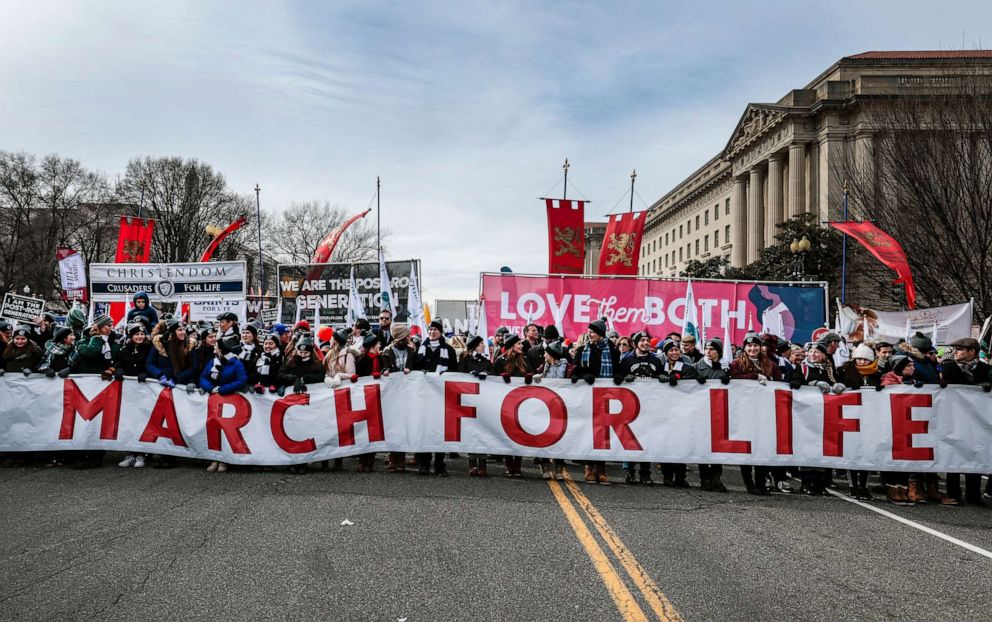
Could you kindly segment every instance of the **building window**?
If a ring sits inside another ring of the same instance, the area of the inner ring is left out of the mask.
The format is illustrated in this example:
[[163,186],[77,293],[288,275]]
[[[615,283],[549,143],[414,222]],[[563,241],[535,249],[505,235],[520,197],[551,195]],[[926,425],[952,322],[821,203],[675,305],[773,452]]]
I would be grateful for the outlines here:
[[714,247],[714,248],[718,248],[719,246],[719,229],[718,229],[714,231],[713,237],[714,243],[713,241]]
[[704,211],[704,226],[705,226],[709,224],[709,214],[708,209],[705,213]]
[[666,231],[665,236],[665,245],[667,246],[669,243],[668,231],[667,233]]
[[700,227],[700,218],[698,214],[697,214],[695,218],[695,229],[698,231]]
[[681,240],[683,236],[683,225],[679,225],[679,239]]
[[700,242],[698,238],[696,241],[695,239],[695,255],[699,255],[700,253]]
[[713,218],[716,222],[719,218],[719,204],[716,204],[714,208],[714,214]]
[[730,212],[730,200],[728,197],[725,201],[725,214],[729,216]]
[[704,237],[704,249],[703,247],[704,252],[710,251],[709,250],[709,236],[707,235],[705,236]]
[[730,225],[725,226],[724,238],[724,242],[725,244],[729,244],[731,239],[730,234]]
[[679,251],[679,261],[681,262],[683,259],[683,250],[680,246]]
[[690,243],[686,245],[686,256],[687,260],[692,258],[692,248],[691,243]]

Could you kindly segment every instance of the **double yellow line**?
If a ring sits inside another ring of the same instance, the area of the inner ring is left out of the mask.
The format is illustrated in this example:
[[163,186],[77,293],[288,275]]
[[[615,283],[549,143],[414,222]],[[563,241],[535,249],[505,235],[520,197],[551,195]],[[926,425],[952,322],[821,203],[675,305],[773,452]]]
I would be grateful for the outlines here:
[[[566,487],[583,513],[618,561],[657,619],[663,622],[682,622],[681,616],[649,575],[623,543],[592,503],[581,491],[566,471],[564,477]],[[548,483],[555,498],[580,542],[588,554],[624,620],[633,622],[648,621],[648,617],[638,601],[628,588],[625,581],[586,524],[561,485],[556,480],[549,480]]]

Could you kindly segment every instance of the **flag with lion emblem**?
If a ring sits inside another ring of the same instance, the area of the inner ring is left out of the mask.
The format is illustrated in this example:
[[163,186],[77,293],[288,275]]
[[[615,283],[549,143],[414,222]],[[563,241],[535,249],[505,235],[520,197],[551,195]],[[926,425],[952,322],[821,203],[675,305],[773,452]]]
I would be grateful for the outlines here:
[[584,273],[585,251],[584,228],[584,201],[546,199],[549,246],[549,264],[548,272],[554,274],[580,274]]
[[605,233],[599,259],[598,275],[638,275],[638,268],[639,254],[646,216],[646,212],[633,212],[611,215]]
[[[115,263],[149,263],[155,220],[123,216],[120,219],[118,243],[115,259]],[[126,313],[125,302],[128,296],[124,296],[121,302],[111,304],[109,313],[115,324],[119,323]]]

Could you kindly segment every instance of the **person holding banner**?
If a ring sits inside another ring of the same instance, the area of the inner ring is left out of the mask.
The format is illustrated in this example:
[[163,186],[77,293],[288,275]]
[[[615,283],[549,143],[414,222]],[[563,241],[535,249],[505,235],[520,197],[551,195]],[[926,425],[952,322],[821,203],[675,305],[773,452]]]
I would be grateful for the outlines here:
[[[390,324],[390,331],[391,340],[388,346],[384,349],[382,354],[384,370],[382,374],[397,373],[410,373],[410,368],[414,365],[415,353],[411,341],[411,332],[409,326],[400,324]],[[390,452],[388,456],[387,472],[406,472],[406,454],[402,452]]]
[[64,369],[69,367],[70,359],[75,343],[75,336],[72,330],[63,326],[55,329],[52,339],[45,344],[41,361],[36,371],[45,373],[47,377],[53,378]]
[[[457,369],[458,362],[456,354],[453,348],[447,344],[443,336],[443,326],[441,322],[433,319],[428,328],[427,338],[418,348],[412,369],[420,370],[426,373],[435,373],[442,374],[448,371]],[[418,474],[425,475],[430,473],[431,454],[427,452],[416,453]],[[445,452],[436,452],[434,456],[434,473],[440,477],[447,477],[448,473],[444,460]]]
[[252,322],[248,322],[241,332],[241,351],[239,357],[243,364],[248,377],[248,385],[252,387],[258,383],[257,363],[262,351],[258,341],[258,326]]
[[4,349],[3,353],[4,371],[9,372],[22,372],[26,377],[36,370],[42,359],[42,350],[31,340],[32,330],[29,326],[19,326],[13,331],[11,340]]
[[[125,376],[136,377],[138,382],[145,382],[147,378],[146,367],[147,358],[151,348],[151,343],[145,332],[143,321],[134,321],[128,325],[126,339],[120,350],[119,357],[119,363],[116,377],[122,380]],[[117,465],[123,468],[131,467],[140,468],[145,467],[147,454],[128,453]]]
[[[183,385],[193,382],[197,377],[200,368],[195,339],[191,339],[181,321],[176,318],[171,318],[155,326],[159,333],[152,338],[152,345],[146,363],[146,371],[149,377],[157,379],[160,385],[167,388],[174,388],[178,384]],[[161,455],[153,466],[157,468],[173,468],[176,463],[176,457]]]
[[334,331],[331,346],[323,358],[324,384],[333,389],[339,387],[343,380],[349,379],[357,373],[356,365],[360,353],[349,345],[351,336],[348,330],[343,329]]
[[[244,365],[239,357],[241,353],[240,338],[236,335],[228,335],[217,340],[214,356],[205,367],[199,379],[199,386],[205,393],[212,394],[229,395],[243,390],[248,385],[248,378]],[[228,467],[226,463],[218,461],[211,461],[207,468],[207,472],[226,472]]]
[[77,366],[73,369],[74,373],[88,373],[99,374],[103,380],[114,380],[121,345],[117,341],[117,336],[113,331],[113,319],[108,315],[102,314],[96,317],[90,330],[91,337],[76,346],[76,351],[78,355]]
[[[697,381],[704,383],[710,379],[716,379],[726,386],[731,380],[729,369],[722,362],[724,345],[721,339],[714,338],[706,341],[704,345],[703,358],[695,364],[698,375]],[[727,492],[727,488],[722,482],[723,467],[719,464],[699,464],[700,486],[702,490],[714,492]]]
[[[504,341],[504,354],[494,363],[494,373],[499,374],[508,385],[513,377],[523,377],[528,385],[532,382],[533,372],[528,359],[524,351],[525,342],[519,336],[511,334]],[[522,456],[511,456],[504,457],[505,477],[521,478]]]
[[[625,357],[621,351],[621,358],[614,377],[615,384],[619,385],[625,382],[633,382],[639,378],[658,379],[662,373],[663,364],[661,360],[651,352],[651,336],[646,330],[634,334],[629,341],[633,343],[634,349]],[[646,485],[653,485],[650,462],[642,462],[638,463],[624,462],[623,467],[626,484],[640,483]],[[635,480],[635,467],[637,471]]]
[[[576,366],[573,370],[571,380],[574,385],[580,379],[591,385],[599,378],[606,378],[613,379],[615,370],[619,366],[620,358],[619,352],[615,345],[606,338],[608,329],[606,322],[601,319],[591,322],[588,326],[587,341],[576,349],[574,359]],[[611,483],[606,473],[606,463],[602,461],[586,461],[584,468],[584,482],[606,485]]]
[[[355,375],[359,377],[371,377],[378,380],[385,370],[384,361],[381,355],[381,344],[378,333],[370,332],[363,339],[363,350],[355,365]],[[357,455],[359,465],[357,469],[358,473],[374,473],[375,457],[375,452]]]
[[277,390],[278,378],[284,358],[279,335],[271,331],[264,338],[262,344],[262,350],[255,364],[256,372],[256,383],[254,387],[255,393],[261,395],[267,388],[270,394],[275,394]]
[[[769,358],[762,349],[762,339],[756,333],[748,333],[745,338],[742,348],[737,357],[731,363],[729,367],[729,374],[732,379],[755,380],[764,385],[770,380],[775,381],[782,381],[781,372],[776,363]],[[750,494],[761,495],[768,495],[768,490],[766,483],[767,479],[770,474],[770,467],[743,465],[740,468],[746,489]]]
[[[954,384],[980,386],[985,393],[992,392],[992,367],[978,358],[980,347],[978,341],[969,337],[958,339],[950,344],[952,351],[950,355],[943,359],[941,367],[941,386]],[[967,504],[981,506],[986,504],[982,501],[981,474],[965,474],[965,491],[963,499]],[[961,474],[948,472],[946,486],[948,496],[961,501]],[[927,482],[929,495],[929,482]]]

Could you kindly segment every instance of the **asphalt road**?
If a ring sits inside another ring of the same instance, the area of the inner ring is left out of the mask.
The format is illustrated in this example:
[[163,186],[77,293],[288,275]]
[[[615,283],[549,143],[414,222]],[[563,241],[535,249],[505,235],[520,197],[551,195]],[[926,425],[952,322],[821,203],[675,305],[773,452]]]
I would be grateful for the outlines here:
[[[726,477],[733,491],[723,494],[655,487],[546,483],[529,467],[523,480],[468,478],[464,460],[450,461],[451,478],[385,473],[361,474],[349,471],[295,476],[282,471],[209,473],[192,461],[170,471],[116,468],[109,457],[105,468],[85,471],[31,467],[0,469],[0,620],[376,620],[414,622],[424,620],[870,620],[885,619],[988,620],[992,614],[992,559],[836,497],[812,498],[796,495],[748,496],[736,475]],[[870,504],[987,550],[992,550],[992,508],[920,506],[900,509],[878,500]]]

